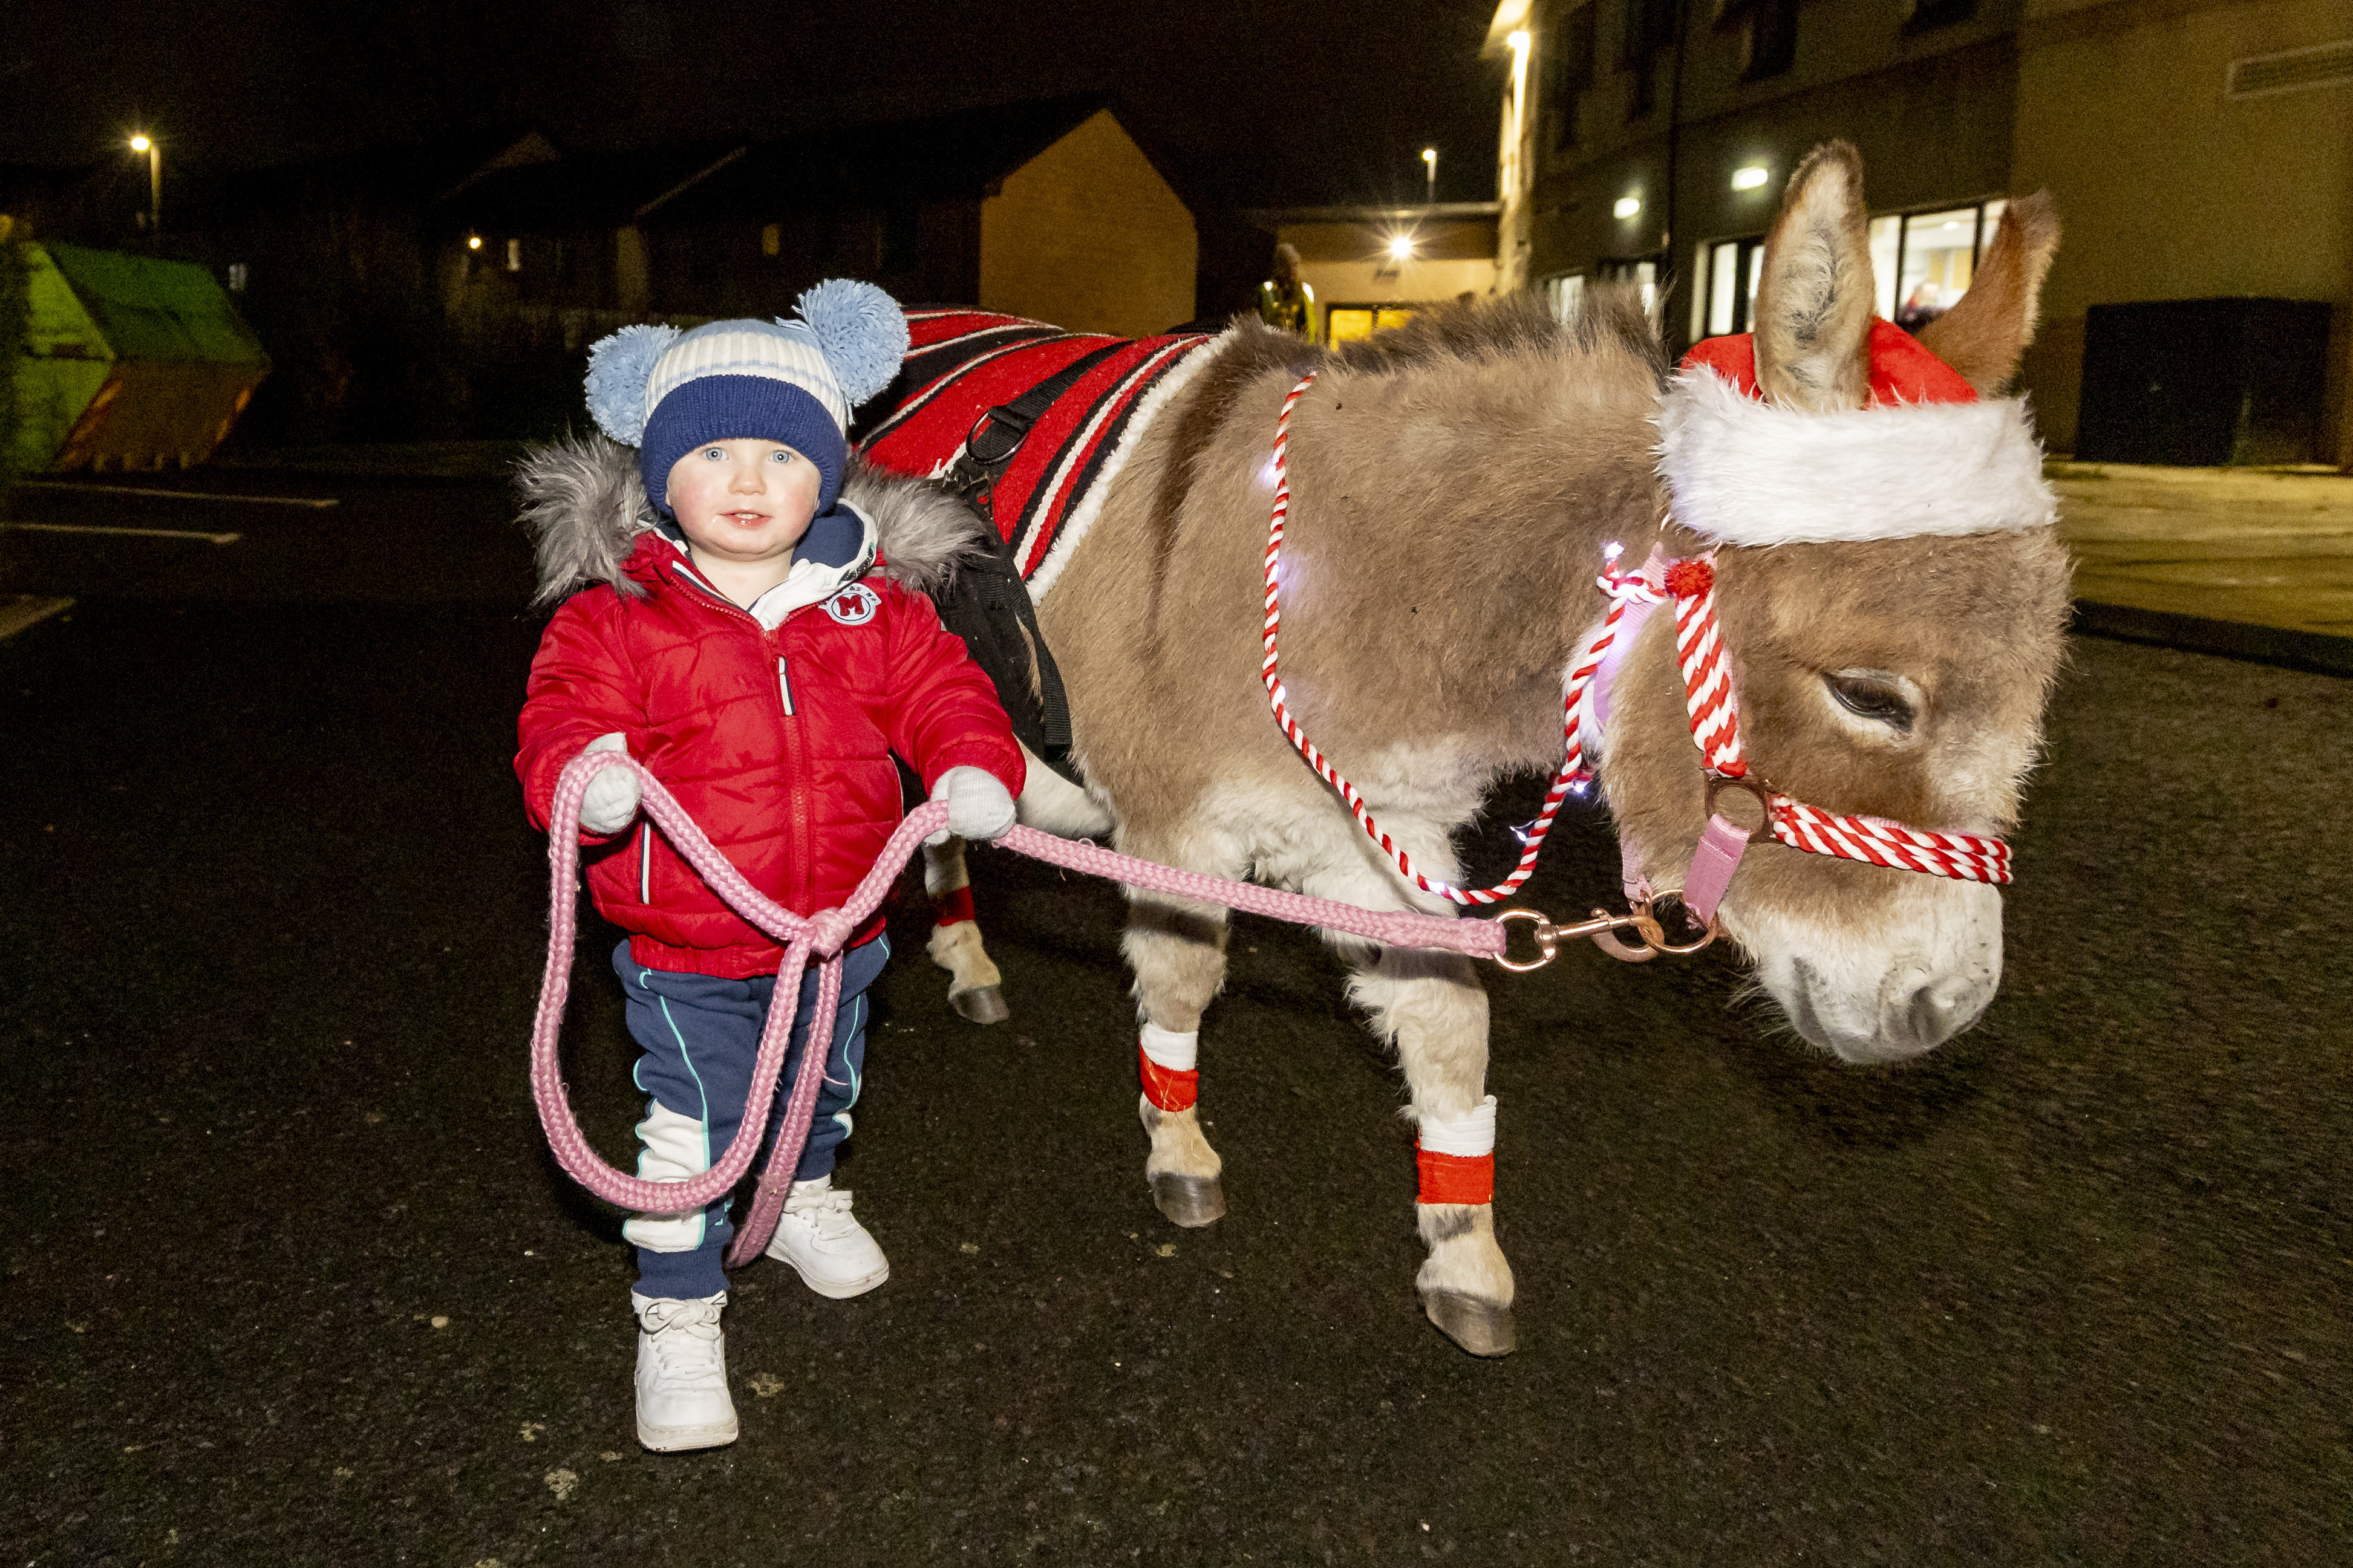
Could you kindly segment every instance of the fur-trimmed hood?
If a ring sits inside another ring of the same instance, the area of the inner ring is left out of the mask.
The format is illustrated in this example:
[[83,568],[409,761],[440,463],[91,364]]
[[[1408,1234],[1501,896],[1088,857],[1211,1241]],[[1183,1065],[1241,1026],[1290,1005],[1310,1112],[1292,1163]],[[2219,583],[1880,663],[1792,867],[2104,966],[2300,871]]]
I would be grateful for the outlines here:
[[[660,520],[646,498],[634,450],[601,435],[565,438],[531,451],[517,464],[517,481],[523,503],[521,520],[533,538],[539,565],[534,606],[547,608],[581,588],[607,583],[627,597],[640,597],[645,590],[621,570],[643,534],[655,529]],[[987,526],[972,510],[938,485],[871,467],[852,456],[840,497],[873,521],[882,557],[878,571],[921,593],[937,596],[952,581],[964,557],[987,548]]]

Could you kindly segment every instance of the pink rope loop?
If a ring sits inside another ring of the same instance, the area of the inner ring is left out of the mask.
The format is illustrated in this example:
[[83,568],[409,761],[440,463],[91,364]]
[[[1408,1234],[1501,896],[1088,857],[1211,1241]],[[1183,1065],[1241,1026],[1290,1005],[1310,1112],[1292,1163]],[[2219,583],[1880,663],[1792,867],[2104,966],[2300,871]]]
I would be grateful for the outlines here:
[[[533,1097],[553,1151],[563,1168],[597,1197],[639,1212],[670,1213],[702,1208],[733,1191],[745,1174],[762,1142],[765,1123],[749,1110],[772,1102],[786,1056],[802,973],[819,938],[829,943],[811,1038],[830,1040],[839,988],[839,946],[877,909],[920,838],[945,826],[946,805],[929,802],[902,821],[873,868],[844,907],[806,921],[762,895],[725,859],[653,774],[638,761],[618,752],[583,752],[560,773],[550,811],[551,924],[549,952],[533,1031],[531,1079]],[[639,777],[643,807],[677,849],[733,910],[787,949],[777,971],[777,992],[786,1005],[771,1005],[755,1056],[746,1117],[728,1152],[712,1169],[682,1182],[650,1182],[617,1170],[598,1158],[580,1127],[561,1077],[559,1038],[575,943],[580,807],[588,782],[599,770],[627,766]],[[824,1050],[806,1051],[769,1169],[788,1172],[798,1163],[822,1071]],[[772,1212],[760,1230],[765,1192],[729,1256],[735,1262],[764,1248],[776,1219]]]
[[1187,898],[1287,921],[1349,933],[1389,946],[1448,949],[1478,956],[1494,956],[1505,951],[1505,929],[1493,921],[1470,921],[1409,910],[1377,910],[1167,867],[1115,852],[1085,841],[1065,839],[1018,825],[995,842],[1018,852],[1066,868],[1121,881],[1134,889]]
[[[550,941],[532,1037],[531,1079],[534,1101],[555,1158],[567,1173],[597,1197],[638,1212],[672,1213],[704,1207],[736,1188],[756,1156],[765,1129],[753,1109],[772,1104],[787,1051],[801,976],[813,952],[824,957],[810,1039],[830,1041],[841,990],[839,948],[879,907],[923,839],[948,826],[945,803],[925,803],[904,817],[849,901],[805,920],[764,896],[729,863],[644,764],[620,752],[593,752],[576,756],[559,775],[549,815]],[[559,1041],[576,939],[580,809],[589,780],[607,767],[627,767],[639,777],[642,807],[677,850],[739,915],[786,945],[777,984],[757,1048],[745,1116],[727,1152],[715,1167],[683,1182],[651,1182],[617,1171],[596,1155],[578,1122],[561,1076]],[[1355,934],[1388,945],[1443,948],[1485,957],[1504,952],[1504,931],[1498,924],[1404,910],[1373,910],[1159,865],[1017,826],[998,840],[1011,849],[1063,868],[1119,879],[1134,887]],[[810,1128],[826,1051],[806,1050],[752,1207],[726,1256],[731,1268],[760,1254],[773,1232]]]

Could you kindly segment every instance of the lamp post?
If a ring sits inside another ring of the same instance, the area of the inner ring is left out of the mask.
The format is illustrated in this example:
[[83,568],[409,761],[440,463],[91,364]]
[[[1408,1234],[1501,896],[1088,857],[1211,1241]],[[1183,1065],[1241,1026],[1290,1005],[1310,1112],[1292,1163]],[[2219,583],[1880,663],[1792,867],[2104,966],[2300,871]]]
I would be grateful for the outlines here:
[[160,150],[151,137],[142,133],[131,137],[129,144],[131,151],[146,154],[149,166],[151,191],[151,205],[148,216],[151,232],[160,232],[160,209],[161,191]]
[[1419,153],[1426,169],[1426,200],[1430,205],[1435,205],[1435,174],[1437,165],[1438,151],[1435,147],[1427,147]]

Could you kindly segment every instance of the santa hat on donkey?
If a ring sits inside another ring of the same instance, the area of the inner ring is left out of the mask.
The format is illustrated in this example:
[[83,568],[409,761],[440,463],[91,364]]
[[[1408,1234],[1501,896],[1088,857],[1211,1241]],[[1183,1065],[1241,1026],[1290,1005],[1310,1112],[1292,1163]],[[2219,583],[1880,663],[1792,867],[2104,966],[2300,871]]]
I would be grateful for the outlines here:
[[[1757,334],[1705,339],[1686,355],[1662,405],[1658,454],[1676,523],[1718,544],[1749,546],[1968,534],[2046,526],[2056,520],[2055,500],[2042,476],[2042,454],[2023,400],[1986,396],[2008,378],[2023,338],[1972,342],[1978,316],[1967,300],[1952,312],[1958,332],[1924,333],[1941,347],[1949,341],[1973,374],[1965,374],[1914,336],[1882,319],[1843,321],[1844,339],[1862,349],[1857,360],[1825,363],[1819,345],[1842,324],[1809,317],[1803,326],[1759,319],[1778,365],[1761,386]],[[1815,241],[1793,246],[1793,270],[1817,265],[1830,231],[1861,225],[1860,165],[1851,148],[1835,142],[1799,170],[1775,237]],[[2057,227],[2044,197],[2017,201],[1980,275],[2001,279],[1992,292],[2022,285],[2030,304]],[[1868,259],[1858,231],[1841,249],[1862,267],[1859,279],[1833,262],[1836,277],[1793,276],[1781,288],[1822,316],[1870,310]]]

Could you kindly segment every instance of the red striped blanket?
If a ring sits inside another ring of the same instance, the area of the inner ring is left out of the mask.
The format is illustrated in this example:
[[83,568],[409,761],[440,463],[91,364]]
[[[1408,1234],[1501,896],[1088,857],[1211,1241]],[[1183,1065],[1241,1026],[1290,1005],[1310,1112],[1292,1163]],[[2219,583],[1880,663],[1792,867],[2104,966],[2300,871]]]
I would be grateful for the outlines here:
[[1203,360],[1201,351],[1215,339],[1204,334],[1177,334],[1123,342],[1108,335],[1071,333],[1034,321],[965,309],[910,309],[906,314],[912,342],[899,384],[914,389],[863,434],[860,447],[866,459],[898,472],[934,479],[946,473],[982,413],[1012,401],[1085,355],[1113,347],[1039,417],[993,489],[993,517],[1006,539],[1016,543],[1021,574],[1041,597],[1102,505],[1103,494],[1152,415]]

